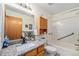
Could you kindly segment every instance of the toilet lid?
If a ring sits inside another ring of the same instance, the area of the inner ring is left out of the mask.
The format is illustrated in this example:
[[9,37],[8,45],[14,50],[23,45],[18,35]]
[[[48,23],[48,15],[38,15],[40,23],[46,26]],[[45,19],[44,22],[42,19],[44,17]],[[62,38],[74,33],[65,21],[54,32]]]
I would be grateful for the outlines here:
[[44,48],[50,51],[56,51],[56,48],[51,46],[47,46]]

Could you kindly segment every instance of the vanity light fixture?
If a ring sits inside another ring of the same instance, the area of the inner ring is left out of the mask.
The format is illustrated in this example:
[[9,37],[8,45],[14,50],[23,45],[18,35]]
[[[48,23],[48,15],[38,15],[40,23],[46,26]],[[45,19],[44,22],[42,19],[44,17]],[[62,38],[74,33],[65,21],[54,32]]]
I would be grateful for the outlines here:
[[29,10],[32,11],[31,7],[26,3],[27,4],[23,3],[18,3],[19,6],[20,4],[20,6]]

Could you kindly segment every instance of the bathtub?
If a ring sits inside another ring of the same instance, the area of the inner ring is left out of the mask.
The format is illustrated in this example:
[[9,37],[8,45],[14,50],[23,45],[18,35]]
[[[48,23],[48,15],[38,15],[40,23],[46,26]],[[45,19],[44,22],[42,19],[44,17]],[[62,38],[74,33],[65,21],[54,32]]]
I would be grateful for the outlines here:
[[77,50],[76,46],[74,44],[64,43],[66,42],[61,42],[57,41],[59,42],[54,41],[51,43],[47,43],[50,45],[56,48],[57,49],[57,53],[61,55],[59,56],[79,56],[79,50]]

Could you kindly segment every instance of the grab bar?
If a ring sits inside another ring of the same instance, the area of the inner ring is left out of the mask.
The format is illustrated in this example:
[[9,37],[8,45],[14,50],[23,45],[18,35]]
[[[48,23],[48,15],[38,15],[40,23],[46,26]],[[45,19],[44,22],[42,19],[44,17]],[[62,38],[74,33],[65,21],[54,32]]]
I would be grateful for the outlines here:
[[70,33],[70,34],[65,36],[58,39],[56,40],[60,40],[70,36],[74,35],[74,33]]

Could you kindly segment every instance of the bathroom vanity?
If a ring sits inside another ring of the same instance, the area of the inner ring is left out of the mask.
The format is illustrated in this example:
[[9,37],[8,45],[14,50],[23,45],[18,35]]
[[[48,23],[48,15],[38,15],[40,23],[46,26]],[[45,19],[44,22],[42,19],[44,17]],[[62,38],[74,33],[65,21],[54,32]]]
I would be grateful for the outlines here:
[[43,56],[44,54],[44,44],[42,44],[42,45],[32,50],[25,53],[24,55],[27,56]]
[[38,41],[40,40],[38,40],[30,42],[29,42],[22,44],[18,43],[20,44],[15,44],[3,49],[2,48],[2,52],[1,55],[4,56],[43,56],[45,51],[44,48],[46,42],[43,38],[43,40]]

